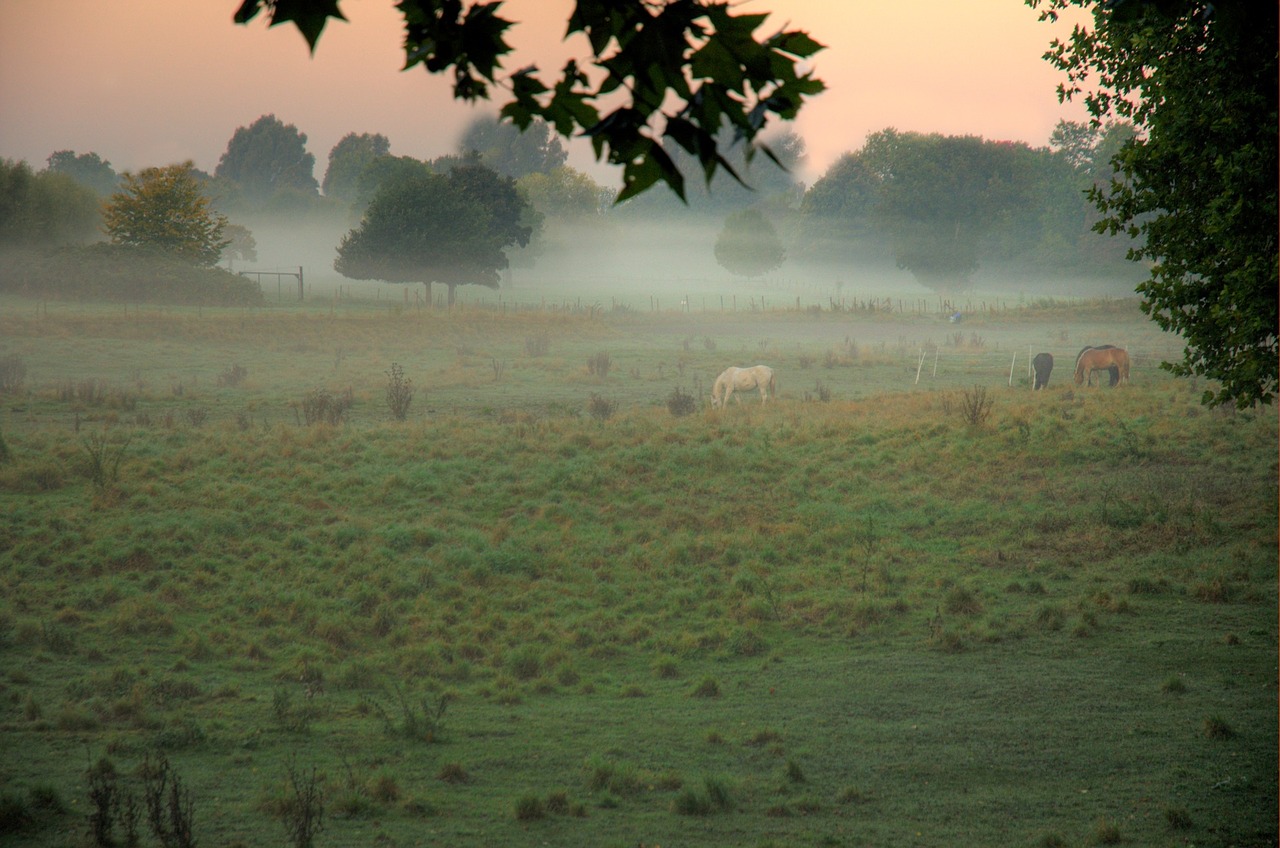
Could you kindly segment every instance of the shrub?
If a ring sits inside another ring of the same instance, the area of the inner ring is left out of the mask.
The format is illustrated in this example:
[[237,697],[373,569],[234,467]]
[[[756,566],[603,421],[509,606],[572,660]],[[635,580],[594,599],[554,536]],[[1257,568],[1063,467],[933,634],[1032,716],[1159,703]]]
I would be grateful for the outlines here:
[[311,391],[301,402],[300,406],[303,422],[308,426],[323,424],[337,426],[343,423],[354,404],[353,391],[349,388],[340,393],[332,394],[324,388]]
[[599,421],[603,421],[612,417],[615,413],[617,409],[617,403],[607,399],[593,392],[588,400],[587,409],[591,417]]
[[1182,831],[1192,829],[1193,823],[1190,813],[1184,808],[1179,807],[1177,808],[1167,808],[1165,812],[1166,823],[1170,829]]
[[959,415],[964,422],[971,426],[979,426],[985,422],[989,416],[994,402],[993,398],[988,397],[986,387],[976,384],[971,390],[964,390],[961,395],[957,409]]
[[694,395],[684,392],[678,385],[667,399],[666,404],[669,411],[673,416],[680,417],[691,414],[697,410],[697,402]]
[[166,758],[162,754],[154,764],[148,756],[142,767],[144,778],[144,794],[148,823],[152,832],[164,848],[194,848],[194,800],[189,789],[183,785],[181,778],[172,770]]
[[598,377],[602,379],[606,378],[611,366],[610,355],[606,352],[600,352],[590,357],[587,362],[587,370],[590,375]]
[[287,778],[292,796],[282,804],[277,813],[285,827],[289,841],[296,848],[313,848],[316,836],[323,830],[324,798],[321,785],[313,766],[308,774],[300,773],[292,761],[287,768]]
[[112,444],[105,434],[93,433],[80,441],[86,458],[86,473],[96,489],[101,490],[114,485],[118,479],[119,466],[130,443],[131,437],[116,445]]
[[404,376],[403,367],[393,362],[387,372],[388,380],[386,391],[387,404],[392,415],[395,420],[402,421],[406,419],[413,396],[414,391],[410,380]]

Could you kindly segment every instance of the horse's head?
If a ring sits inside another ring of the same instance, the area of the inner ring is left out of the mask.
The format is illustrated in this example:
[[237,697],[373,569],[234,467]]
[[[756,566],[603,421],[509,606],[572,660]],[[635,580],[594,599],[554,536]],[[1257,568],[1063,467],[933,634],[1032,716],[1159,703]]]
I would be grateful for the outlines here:
[[721,401],[719,397],[713,392],[711,396],[711,409],[718,409],[721,405]]

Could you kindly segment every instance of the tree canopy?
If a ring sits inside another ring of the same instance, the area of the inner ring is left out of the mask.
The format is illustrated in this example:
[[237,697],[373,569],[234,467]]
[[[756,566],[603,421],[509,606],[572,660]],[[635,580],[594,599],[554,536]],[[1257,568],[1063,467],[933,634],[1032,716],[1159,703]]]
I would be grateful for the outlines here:
[[[796,118],[805,98],[822,92],[825,83],[800,66],[823,47],[805,32],[785,29],[761,38],[756,35],[769,13],[735,13],[732,3],[701,0],[578,0],[567,24],[566,37],[581,33],[590,45],[590,61],[569,60],[557,79],[545,80],[534,65],[501,77],[502,61],[511,50],[505,39],[512,22],[499,16],[500,2],[463,4],[460,0],[402,0],[397,5],[405,20],[405,68],[421,65],[433,73],[452,72],[454,98],[470,101],[488,98],[491,84],[509,89],[511,98],[501,109],[501,115],[523,130],[540,118],[564,138],[579,133],[591,140],[596,158],[623,167],[619,203],[662,181],[683,199],[686,180],[669,153],[679,148],[692,156],[708,185],[719,169],[737,175],[716,135],[725,122],[734,129],[730,145],[744,144],[748,160],[758,148],[772,159],[774,153],[756,140],[772,118]],[[329,18],[344,20],[337,0],[242,0],[233,19],[242,24],[265,12],[273,24],[294,23],[314,51]]]
[[483,164],[500,174],[518,179],[532,173],[548,173],[564,165],[568,154],[559,137],[553,134],[546,122],[539,119],[534,120],[522,131],[511,124],[490,116],[482,116],[474,120],[463,134],[458,146],[458,152],[464,156],[473,152],[478,154]]
[[735,275],[750,277],[758,277],[780,267],[786,256],[786,251],[773,225],[758,209],[750,208],[729,214],[714,246],[714,254],[718,264]]
[[346,134],[331,150],[322,186],[325,195],[350,202],[357,199],[360,175],[377,158],[389,155],[390,143],[387,137],[381,134],[357,133]]
[[511,180],[479,165],[468,164],[438,175],[425,168],[401,170],[397,179],[383,182],[370,202],[359,227],[342,237],[334,270],[350,278],[408,282],[441,283],[447,286],[451,305],[458,285],[475,284],[496,288],[500,282],[499,272],[510,265],[503,249],[528,244],[531,228],[525,221],[530,209]]
[[1089,192],[1102,216],[1094,228],[1108,234],[1124,233],[1135,239],[1129,257],[1148,264],[1149,276],[1137,286],[1144,310],[1162,328],[1179,333],[1185,342],[1182,361],[1162,366],[1180,376],[1202,375],[1218,382],[1219,388],[1205,391],[1204,403],[1244,406],[1274,400],[1280,363],[1278,346],[1277,175],[1278,146],[1277,73],[1277,4],[1212,3],[1195,0],[1025,0],[1049,20],[1071,5],[1092,12],[1092,27],[1077,27],[1068,41],[1055,40],[1044,57],[1068,77],[1059,88],[1060,100],[1082,95],[1096,125],[1116,116],[1133,122],[1139,132],[1114,155],[1115,177]]
[[316,195],[319,187],[314,176],[315,156],[305,150],[307,137],[291,124],[286,125],[270,113],[260,117],[248,127],[239,127],[234,133],[215,170],[215,177],[233,181],[248,199],[260,202],[280,192],[299,192],[306,195]]
[[36,174],[26,162],[0,159],[0,247],[38,247],[85,242],[94,235],[100,220],[99,200],[93,191],[65,174],[46,171]]
[[47,161],[47,170],[52,173],[65,174],[81,184],[93,190],[102,198],[111,194],[117,189],[120,179],[109,161],[104,160],[96,153],[77,154],[70,150],[62,150],[51,154]]
[[112,243],[181,259],[201,267],[216,265],[229,240],[222,237],[228,222],[225,216],[211,211],[210,200],[203,192],[201,183],[193,173],[192,162],[158,168],[146,168],[136,174],[125,172],[121,188],[107,202],[104,214],[105,229]]

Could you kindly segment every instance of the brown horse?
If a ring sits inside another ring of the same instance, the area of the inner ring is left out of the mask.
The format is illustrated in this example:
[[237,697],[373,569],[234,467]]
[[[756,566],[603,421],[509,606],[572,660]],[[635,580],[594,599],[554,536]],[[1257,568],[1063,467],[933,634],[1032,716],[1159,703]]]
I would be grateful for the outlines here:
[[1119,381],[1129,382],[1130,362],[1127,352],[1121,348],[1110,345],[1086,347],[1077,355],[1074,379],[1075,385],[1087,384],[1091,386],[1094,372],[1105,369],[1110,375],[1110,385],[1115,386]]

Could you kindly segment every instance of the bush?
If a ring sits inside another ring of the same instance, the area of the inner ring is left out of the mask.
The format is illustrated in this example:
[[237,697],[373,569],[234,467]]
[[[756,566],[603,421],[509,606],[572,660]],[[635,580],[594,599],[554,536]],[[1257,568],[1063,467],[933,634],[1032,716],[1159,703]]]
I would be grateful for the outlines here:
[[410,380],[404,376],[403,367],[393,361],[387,373],[388,381],[386,396],[388,406],[394,419],[400,421],[405,420],[412,400],[414,391]]
[[587,362],[587,368],[590,375],[598,377],[602,379],[606,378],[611,366],[611,362],[609,354],[605,352],[600,352],[590,357]]
[[354,404],[353,391],[349,388],[343,392],[334,395],[324,389],[313,390],[302,400],[300,406],[303,422],[308,426],[323,424],[338,426],[345,421],[347,414]]
[[617,407],[617,402],[606,399],[597,394],[592,393],[587,404],[588,413],[595,419],[599,421],[604,421],[609,419],[615,414]]
[[677,386],[667,400],[666,404],[669,411],[673,416],[680,417],[691,414],[697,410],[697,402],[693,395],[684,392],[681,388]]

